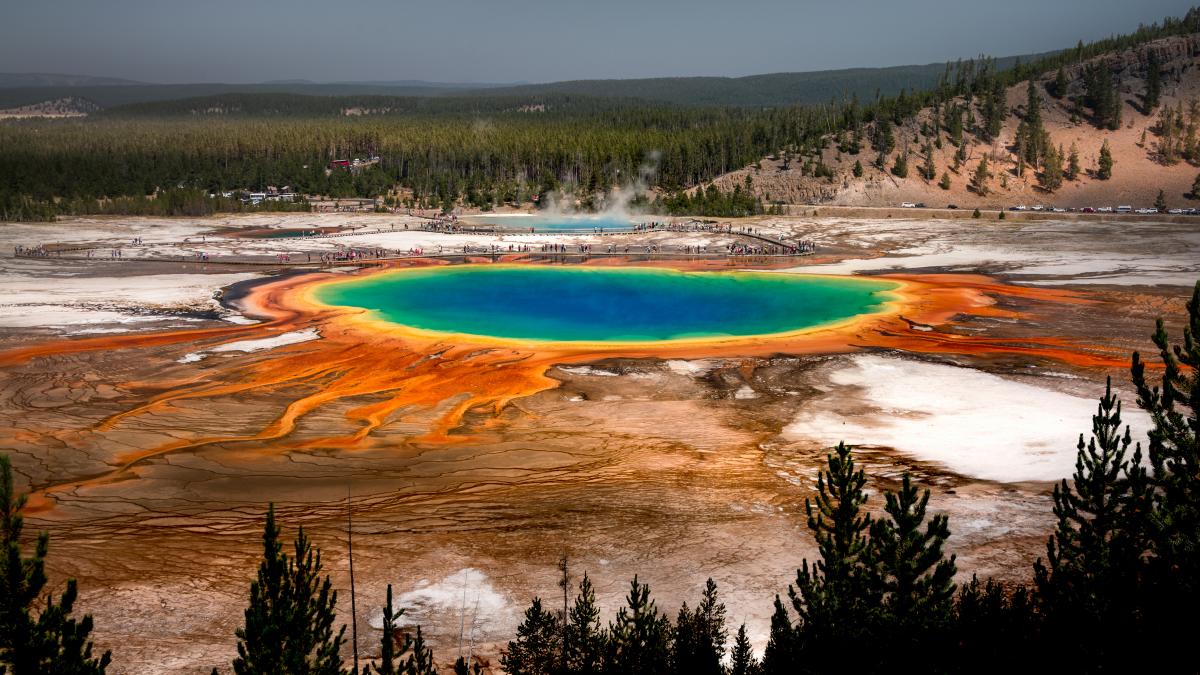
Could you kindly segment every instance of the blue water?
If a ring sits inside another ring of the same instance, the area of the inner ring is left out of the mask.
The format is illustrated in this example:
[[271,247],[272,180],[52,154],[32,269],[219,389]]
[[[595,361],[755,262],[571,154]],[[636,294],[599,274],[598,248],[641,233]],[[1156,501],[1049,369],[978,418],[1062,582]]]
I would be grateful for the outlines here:
[[628,219],[609,216],[542,216],[491,218],[484,216],[471,217],[469,222],[492,225],[507,230],[529,232],[531,227],[535,232],[566,232],[575,231],[589,233],[601,228],[605,231],[627,231],[633,228],[637,222]]
[[472,265],[395,271],[319,287],[315,296],[324,304],[366,308],[383,320],[424,330],[527,340],[570,341],[659,341],[685,338],[758,335],[792,331],[821,325],[880,310],[895,283],[876,280],[742,272],[686,272],[647,268],[608,268]]

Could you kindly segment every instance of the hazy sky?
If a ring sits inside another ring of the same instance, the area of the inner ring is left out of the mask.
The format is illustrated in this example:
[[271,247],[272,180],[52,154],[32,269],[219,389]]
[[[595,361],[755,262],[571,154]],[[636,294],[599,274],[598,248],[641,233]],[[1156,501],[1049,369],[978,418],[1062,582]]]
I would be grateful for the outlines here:
[[243,82],[298,78],[322,81],[415,79],[456,82],[499,82],[690,75],[731,75],[936,62],[983,53],[997,56],[1046,51],[1134,29],[1139,24],[1186,12],[1191,0],[713,0],[171,0],[0,0],[0,71],[102,75],[158,82]]

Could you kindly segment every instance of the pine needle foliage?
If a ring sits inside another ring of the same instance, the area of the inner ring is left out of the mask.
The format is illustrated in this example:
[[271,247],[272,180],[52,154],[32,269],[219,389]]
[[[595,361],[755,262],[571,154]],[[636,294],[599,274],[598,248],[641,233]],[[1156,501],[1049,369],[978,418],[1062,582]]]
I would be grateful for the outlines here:
[[336,593],[328,576],[321,577],[322,562],[319,550],[315,550],[302,528],[298,531],[291,557],[284,552],[272,504],[268,511],[263,534],[263,557],[255,581],[251,582],[249,602],[244,614],[245,624],[235,632],[238,638],[238,656],[232,664],[236,675],[340,675],[345,672],[339,650],[345,639],[345,626],[334,632]]
[[49,550],[49,534],[43,531],[38,534],[31,555],[24,552],[21,542],[24,523],[22,512],[28,496],[16,493],[10,457],[0,454],[0,675],[39,675],[50,673],[69,675],[103,675],[111,660],[109,651],[95,658],[90,638],[93,623],[89,614],[77,619],[72,613],[78,594],[76,580],[68,579],[64,590],[56,600],[45,592],[48,580],[45,570],[45,560]]

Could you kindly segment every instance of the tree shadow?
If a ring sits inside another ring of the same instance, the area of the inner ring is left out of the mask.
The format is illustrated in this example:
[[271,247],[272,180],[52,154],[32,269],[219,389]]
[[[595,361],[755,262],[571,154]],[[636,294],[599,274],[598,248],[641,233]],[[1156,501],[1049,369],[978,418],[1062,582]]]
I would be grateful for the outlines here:
[[1144,116],[1149,116],[1154,111],[1146,105],[1145,102],[1144,96],[1138,95],[1134,97],[1125,99],[1125,103],[1129,104],[1132,107],[1138,112]]

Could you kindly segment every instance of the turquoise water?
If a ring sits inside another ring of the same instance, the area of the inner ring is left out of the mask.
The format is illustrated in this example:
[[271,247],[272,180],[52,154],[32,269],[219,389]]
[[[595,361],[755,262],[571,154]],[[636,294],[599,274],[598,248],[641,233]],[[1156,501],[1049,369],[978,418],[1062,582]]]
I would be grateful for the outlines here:
[[880,310],[894,283],[875,280],[741,272],[685,272],[645,268],[604,268],[505,266],[492,265],[430,268],[386,273],[317,288],[316,298],[325,304],[366,308],[385,321],[425,330],[527,340],[568,341],[658,341],[698,337],[745,336],[785,332],[821,325]]
[[553,232],[574,231],[591,232],[599,228],[605,231],[626,231],[634,227],[635,222],[627,219],[608,216],[540,216],[493,218],[482,217],[473,217],[470,222],[492,225],[502,229],[528,232],[531,228],[538,232]]

